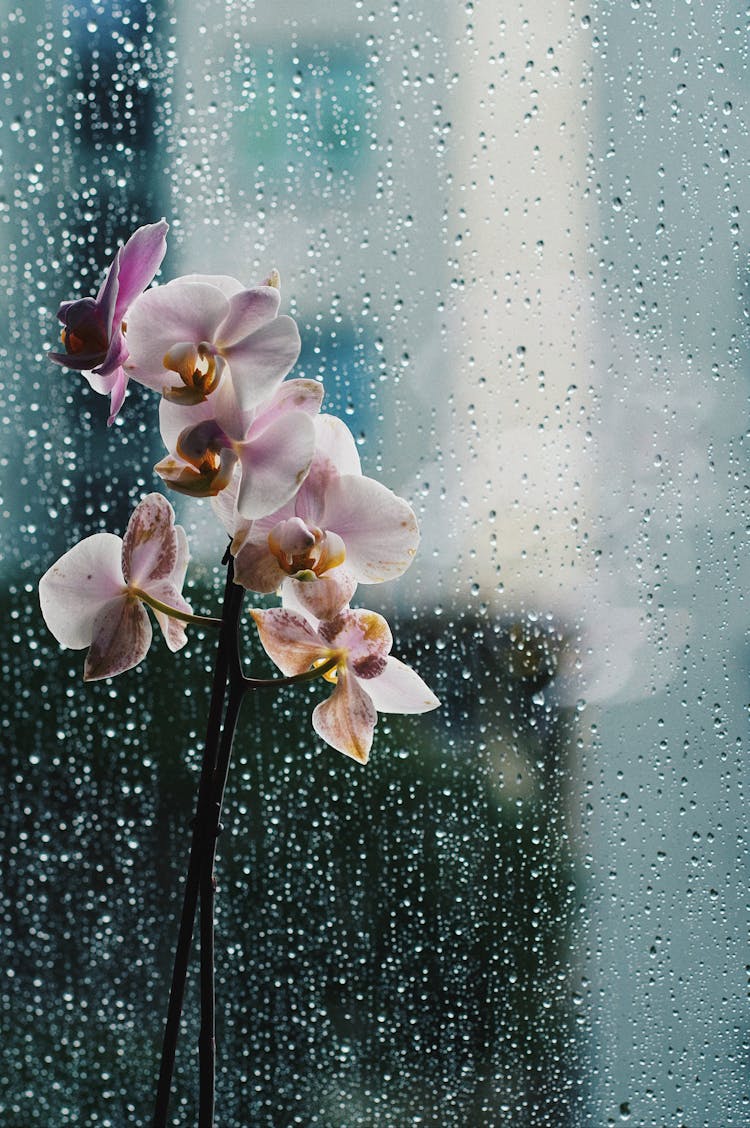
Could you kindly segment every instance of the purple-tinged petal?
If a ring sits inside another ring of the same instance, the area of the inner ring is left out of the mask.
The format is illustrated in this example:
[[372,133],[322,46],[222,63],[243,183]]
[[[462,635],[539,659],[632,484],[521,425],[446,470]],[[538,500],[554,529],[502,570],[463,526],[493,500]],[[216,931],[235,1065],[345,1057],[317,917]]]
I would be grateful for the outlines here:
[[110,338],[115,320],[115,314],[119,288],[119,273],[122,251],[118,250],[99,291],[96,301],[97,307],[106,331],[107,338]]
[[166,236],[169,226],[164,219],[156,223],[145,225],[136,230],[119,253],[119,262],[118,289],[114,314],[115,325],[121,321],[134,299],[143,292],[153,279],[166,253]]
[[372,742],[377,713],[368,695],[356,679],[346,671],[341,670],[333,693],[329,699],[318,704],[312,715],[313,726],[318,735],[332,747],[363,764],[367,763]]
[[62,337],[66,352],[49,352],[49,358],[55,362],[80,371],[92,369],[99,365],[106,357],[110,341],[110,333],[101,309],[96,300],[89,297],[74,301],[62,303],[58,312],[58,317],[63,323]]
[[162,287],[149,290],[138,298],[129,310],[126,335],[129,351],[128,372],[138,382],[159,391],[176,383],[175,374],[164,367],[164,357],[175,344],[189,342],[196,344],[212,341],[217,328],[225,317],[228,309],[228,300],[217,287],[203,283],[188,283],[176,280]]
[[208,285],[216,287],[228,300],[245,289],[244,284],[232,276],[192,273],[172,280],[176,283],[195,283]]
[[234,345],[222,349],[222,353],[229,363],[238,401],[243,411],[249,411],[271,396],[275,390],[294,365],[299,355],[301,343],[296,324],[290,317],[285,315],[276,318]]
[[92,626],[92,641],[86,657],[84,668],[84,681],[92,681],[117,675],[135,666],[145,657],[152,639],[152,628],[144,607],[136,598],[127,596],[111,601],[100,610]]
[[287,677],[306,672],[317,659],[330,657],[330,650],[321,641],[311,624],[302,616],[284,608],[274,608],[267,610],[252,609],[250,613],[256,624],[261,643],[269,656]]
[[[150,582],[143,587],[147,594],[173,608],[182,612],[191,613],[191,605],[184,599],[179,589],[182,584],[178,585],[167,579]],[[182,621],[152,608],[169,650],[175,653],[187,643],[186,624]]]
[[408,666],[393,657],[388,657],[384,669],[374,677],[363,679],[363,686],[370,697],[376,709],[380,712],[411,714],[422,713],[438,707],[440,702],[417,673]]
[[131,515],[122,545],[122,569],[127,582],[137,588],[142,588],[149,583],[171,577],[177,563],[178,546],[174,523],[174,509],[163,495],[152,492],[142,500]]
[[358,580],[364,583],[377,583],[400,576],[410,566],[419,542],[419,532],[416,517],[409,504],[380,483],[370,478],[352,475],[344,475],[332,483],[326,494],[325,512],[321,520],[325,527],[338,533],[345,541],[347,553],[347,565]]
[[67,552],[45,573],[39,584],[39,596],[42,613],[48,628],[62,646],[73,649],[81,649],[91,644],[93,623],[102,608],[123,595],[126,586],[121,567],[122,539],[110,533],[97,533],[80,542]]
[[229,310],[224,321],[217,331],[216,342],[222,350],[228,346],[234,345],[248,337],[277,316],[280,303],[280,295],[277,288],[266,286],[244,290],[232,296],[229,301]]
[[303,411],[312,417],[317,416],[324,392],[323,385],[317,381],[301,378],[296,378],[283,382],[272,396],[257,408],[256,420],[253,425],[254,429],[262,429],[275,419],[291,411]]
[[113,424],[124,402],[128,381],[127,375],[121,366],[113,374],[113,378],[110,394],[110,411],[107,423],[108,427]]
[[316,454],[330,461],[340,475],[348,474],[361,475],[360,460],[353,435],[344,422],[337,417],[326,414],[322,414],[315,419],[316,435]]
[[250,520],[266,516],[283,506],[295,494],[308,471],[313,457],[315,436],[312,421],[304,412],[291,412],[275,421],[238,449],[242,470],[237,502],[239,514]]
[[370,662],[374,657],[385,659],[392,646],[392,635],[387,622],[380,614],[369,610],[344,608],[337,616],[319,624],[318,629],[321,639],[329,644],[332,648],[347,651],[347,663]]
[[103,377],[108,377],[116,372],[119,367],[125,363],[129,355],[127,345],[119,327],[113,331],[105,357],[97,367],[97,371]]
[[47,355],[48,359],[54,363],[64,366],[72,370],[86,373],[96,367],[103,357],[102,353],[89,352],[78,355],[51,351]]
[[328,620],[338,616],[350,601],[357,587],[356,582],[344,566],[333,569],[318,579],[305,581],[284,577],[282,588],[283,605],[293,610],[298,610],[316,620]]

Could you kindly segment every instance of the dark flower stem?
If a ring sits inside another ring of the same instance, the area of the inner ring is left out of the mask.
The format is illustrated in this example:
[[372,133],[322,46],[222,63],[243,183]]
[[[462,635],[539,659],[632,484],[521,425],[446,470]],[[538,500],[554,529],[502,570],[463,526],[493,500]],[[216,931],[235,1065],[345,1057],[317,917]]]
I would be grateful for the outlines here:
[[200,942],[200,975],[201,1021],[199,1040],[199,1061],[200,1079],[198,1128],[214,1128],[216,1050],[215,1031],[214,932],[215,881],[214,866],[224,796],[230,764],[233,741],[244,695],[251,690],[280,687],[308,681],[321,676],[336,666],[338,659],[334,656],[315,668],[289,677],[258,679],[244,676],[239,643],[239,625],[245,589],[234,583],[233,562],[228,552],[223,561],[227,566],[227,575],[198,796],[172,979],[152,1128],[167,1128],[167,1117],[192,939],[199,896],[201,905]]
[[[229,694],[212,782],[211,795],[212,799],[201,865],[200,882],[200,975],[201,1025],[199,1039],[199,1072],[200,1079],[198,1128],[214,1128],[216,1047],[215,1028],[215,976],[214,907],[216,887],[214,869],[217,841],[221,828],[221,815],[231,759],[232,747],[244,694],[249,687],[244,677],[239,642],[238,626],[244,591],[234,585],[239,592],[233,640],[227,644]],[[230,560],[229,573],[234,572]]]
[[231,558],[225,557],[227,570],[222,617],[222,627],[217,651],[196,811],[173,971],[153,1120],[153,1128],[166,1128],[169,1101],[188,965],[198,898],[202,858],[205,851],[207,825],[211,820],[214,778],[218,755],[222,718],[231,654],[236,653],[239,621],[244,591],[233,582],[233,567]]

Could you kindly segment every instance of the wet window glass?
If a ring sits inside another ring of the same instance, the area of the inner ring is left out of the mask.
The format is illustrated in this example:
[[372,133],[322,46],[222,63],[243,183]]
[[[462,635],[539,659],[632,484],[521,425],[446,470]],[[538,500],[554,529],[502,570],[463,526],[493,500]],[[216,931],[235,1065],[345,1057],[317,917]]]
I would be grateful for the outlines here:
[[[0,1119],[10,1127],[147,1124],[151,1115],[208,707],[216,636],[199,626],[176,655],[158,639],[142,664],[116,678],[83,684],[83,653],[60,648],[42,621],[36,585],[54,560],[80,539],[105,530],[121,535],[142,495],[167,489],[152,469],[163,453],[153,392],[131,383],[122,415],[107,428],[108,405],[79,374],[48,361],[59,342],[58,303],[96,294],[115,251],[137,227],[167,217],[171,233],[160,280],[191,272],[234,275],[250,287],[279,270],[282,312],[295,317],[303,344],[294,375],[325,382],[324,407],[351,427],[364,470],[410,501],[420,519],[421,545],[408,573],[359,599],[388,617],[398,652],[436,691],[442,707],[423,716],[380,715],[368,765],[344,757],[315,736],[309,717],[325,692],[314,682],[245,703],[236,742],[217,857],[217,1125],[439,1126],[739,1128],[748,1122],[747,900],[744,785],[747,722],[746,529],[748,329],[747,147],[748,13],[742,5],[595,0],[587,6],[552,1],[289,5],[246,0],[29,0],[3,3],[0,24],[0,317],[2,658],[1,977]],[[192,545],[185,595],[204,615],[220,613],[226,540],[206,502],[169,494]],[[191,965],[169,1123],[197,1123],[198,965]],[[274,673],[245,616],[242,643],[253,674]]]

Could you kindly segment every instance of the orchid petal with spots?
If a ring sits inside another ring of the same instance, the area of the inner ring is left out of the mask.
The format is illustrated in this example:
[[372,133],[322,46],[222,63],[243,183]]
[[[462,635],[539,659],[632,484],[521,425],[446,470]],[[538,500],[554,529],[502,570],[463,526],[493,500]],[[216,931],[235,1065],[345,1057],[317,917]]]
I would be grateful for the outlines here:
[[287,607],[251,611],[262,644],[269,656],[286,675],[299,674],[332,658],[337,660],[335,669],[323,676],[336,685],[330,698],[318,704],[313,713],[313,727],[320,737],[337,750],[364,764],[369,757],[378,710],[401,713],[421,713],[436,708],[440,702],[419,676],[409,667],[390,656],[392,637],[387,623],[380,615],[367,610],[344,608],[334,618],[322,621],[312,620]]
[[[39,585],[40,608],[49,629],[63,647],[88,650],[83,675],[87,681],[113,676],[137,665],[148,652],[153,631],[142,601],[144,594],[185,614],[192,610],[181,594],[188,560],[187,538],[182,527],[174,524],[174,511],[167,500],[154,492],[143,499],[131,516],[124,539],[106,532],[85,538],[60,558],[43,576]],[[169,649],[176,652],[188,641],[183,623],[160,611],[155,613]]]

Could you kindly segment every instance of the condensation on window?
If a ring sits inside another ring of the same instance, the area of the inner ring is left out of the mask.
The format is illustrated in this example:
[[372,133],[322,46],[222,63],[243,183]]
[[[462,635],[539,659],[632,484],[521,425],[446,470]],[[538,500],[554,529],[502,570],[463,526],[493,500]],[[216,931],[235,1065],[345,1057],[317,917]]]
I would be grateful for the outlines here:
[[[151,467],[161,455],[154,398],[132,385],[123,417],[107,430],[107,405],[76,374],[49,364],[60,300],[94,294],[116,248],[136,226],[167,216],[172,229],[165,278],[178,272],[229,273],[251,286],[279,270],[283,310],[298,320],[303,344],[297,374],[325,381],[325,408],[348,422],[365,468],[413,503],[423,535],[415,565],[383,598],[399,649],[441,696],[442,709],[423,717],[380,717],[371,763],[362,769],[318,741],[307,721],[321,691],[297,688],[242,715],[217,862],[218,1125],[566,1127],[620,1124],[739,1128],[748,1122],[747,902],[744,784],[747,701],[745,586],[748,332],[747,148],[748,15],[742,6],[632,0],[366,4],[184,0],[2,4],[0,48],[2,451],[0,458],[3,606],[2,794],[2,1121],[10,1127],[144,1124],[150,1115],[207,707],[213,640],[199,629],[179,656],[157,646],[142,665],[114,681],[83,685],[81,654],[59,649],[41,621],[35,586],[52,561],[79,538],[105,529],[122,534],[135,501],[158,485]],[[224,547],[203,503],[176,504],[194,547],[187,585],[193,606],[217,613]],[[197,976],[190,978],[170,1122],[196,1121]],[[259,675],[270,672],[248,630],[245,646]]]

